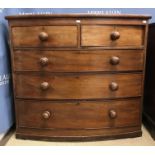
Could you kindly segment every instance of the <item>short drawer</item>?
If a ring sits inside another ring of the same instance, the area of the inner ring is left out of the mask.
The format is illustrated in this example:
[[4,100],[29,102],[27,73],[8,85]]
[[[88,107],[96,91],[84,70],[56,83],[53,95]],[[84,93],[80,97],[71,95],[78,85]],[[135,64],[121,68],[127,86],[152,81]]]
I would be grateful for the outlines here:
[[31,27],[13,27],[12,30],[12,36],[13,46],[16,47],[76,47],[77,45],[77,27],[75,26],[35,26]]
[[104,128],[119,127],[136,126],[140,125],[140,99],[133,99],[135,100],[130,100],[112,101],[108,102],[104,101],[99,101],[67,102],[63,102],[41,101],[35,101],[17,100],[16,102],[18,117],[18,126],[21,127],[39,128],[48,129],[56,128],[59,129],[99,129]]
[[143,68],[143,51],[139,50],[108,50],[86,51],[48,51],[24,50],[19,50],[14,52],[14,70],[17,71],[38,71],[59,72],[79,72],[100,71],[133,71],[142,70]]
[[39,73],[41,74],[30,74],[26,73],[24,74],[17,74],[15,77],[15,82],[16,92],[15,94],[17,98],[22,98],[45,99],[92,99],[113,98],[117,98],[130,97],[141,96],[142,74],[97,74],[93,73],[89,74],[62,74],[54,75]]
[[98,46],[117,47],[139,47],[144,45],[144,38],[143,33],[144,35],[144,30],[142,26],[115,26],[109,25],[111,26],[97,25],[83,25],[81,29],[81,45],[84,46]]

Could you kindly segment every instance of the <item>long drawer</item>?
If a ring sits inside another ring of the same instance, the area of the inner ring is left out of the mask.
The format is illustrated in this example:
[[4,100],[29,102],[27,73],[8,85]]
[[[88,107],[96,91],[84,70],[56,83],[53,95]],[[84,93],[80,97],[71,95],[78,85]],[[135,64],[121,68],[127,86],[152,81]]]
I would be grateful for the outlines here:
[[121,26],[111,25],[107,26],[103,25],[83,25],[81,29],[81,45],[84,46],[100,46],[117,47],[121,47],[128,46],[126,47],[134,46],[138,47],[144,45],[144,40],[143,36],[144,30],[142,26]]
[[117,98],[130,97],[141,96],[142,78],[142,74],[92,74],[94,73],[88,74],[61,74],[55,75],[43,73],[37,74],[30,74],[24,73],[26,74],[17,74],[15,77],[15,86],[16,90],[15,95],[18,98],[22,98],[45,99],[92,99],[113,98]]
[[143,51],[141,50],[108,50],[86,51],[43,51],[37,50],[39,51],[33,50],[19,50],[14,52],[14,70],[17,71],[38,71],[59,72],[79,72],[100,71],[127,71],[142,70],[143,68]]
[[63,26],[38,26],[20,27],[13,27],[12,30],[12,36],[13,46],[16,47],[76,47],[77,45],[77,27],[75,26],[65,26],[61,25]]
[[102,101],[69,102],[65,102],[61,103],[62,102],[42,101],[35,101],[17,100],[16,104],[17,108],[18,116],[18,123],[19,127],[39,128],[50,129],[54,128],[61,129],[97,129],[114,127],[119,127],[136,126],[140,125],[140,99],[135,99],[131,100],[111,101],[110,102]]

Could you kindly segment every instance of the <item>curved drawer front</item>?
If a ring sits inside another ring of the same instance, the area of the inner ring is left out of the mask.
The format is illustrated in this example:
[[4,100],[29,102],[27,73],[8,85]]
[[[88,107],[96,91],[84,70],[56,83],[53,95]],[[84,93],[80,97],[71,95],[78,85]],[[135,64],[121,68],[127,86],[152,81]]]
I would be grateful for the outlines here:
[[83,25],[81,29],[81,39],[82,37],[81,44],[83,46],[99,46],[118,47],[126,47],[124,46],[130,47],[134,46],[139,47],[144,45],[144,40],[143,36],[144,30],[142,26],[113,26],[95,25]]
[[[105,102],[101,101],[99,102],[95,101],[95,102],[91,101],[87,102],[62,102],[64,103],[59,102],[43,101],[24,101],[17,100],[18,118],[18,123],[19,127],[41,128],[48,129],[54,128],[61,129],[97,129],[113,127],[119,127],[136,126],[140,125],[140,101],[139,99],[135,99],[133,100],[129,100],[115,101]],[[115,118],[111,116],[112,110],[115,114]]]
[[143,68],[143,54],[142,50],[109,50],[87,51],[35,51],[31,50],[29,51],[25,50],[21,51],[19,50],[14,52],[14,70],[17,71],[38,71],[59,72],[79,72],[100,71],[127,71],[142,70]]
[[75,26],[35,26],[31,27],[13,27],[12,30],[12,34],[13,46],[16,47],[76,47],[77,45],[77,27]]
[[66,74],[54,75],[39,73],[41,74],[34,75],[36,74],[17,74],[15,78],[15,84],[16,90],[15,94],[17,98],[24,98],[45,99],[92,99],[113,98],[117,98],[128,97],[141,96],[142,74],[71,74]]

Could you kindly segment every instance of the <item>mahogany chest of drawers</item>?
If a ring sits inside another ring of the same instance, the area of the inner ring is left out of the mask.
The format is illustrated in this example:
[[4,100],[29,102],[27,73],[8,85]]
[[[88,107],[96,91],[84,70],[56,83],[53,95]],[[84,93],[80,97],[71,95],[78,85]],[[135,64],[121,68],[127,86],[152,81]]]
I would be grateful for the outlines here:
[[146,46],[146,42],[149,16],[137,15],[96,15],[74,14],[68,15],[30,15],[10,16],[6,17],[9,21],[12,69],[15,107],[16,111],[16,137],[20,138],[58,140],[68,141],[69,140],[95,140],[113,138],[120,138],[141,136],[141,118],[143,91],[144,68],[145,64]]

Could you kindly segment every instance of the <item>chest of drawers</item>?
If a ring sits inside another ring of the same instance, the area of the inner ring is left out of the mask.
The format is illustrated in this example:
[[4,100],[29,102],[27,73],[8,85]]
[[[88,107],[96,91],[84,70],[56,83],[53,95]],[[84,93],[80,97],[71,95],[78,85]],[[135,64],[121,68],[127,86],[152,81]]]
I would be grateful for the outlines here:
[[61,140],[65,141],[70,140],[93,140],[141,136],[141,115],[143,92],[143,84],[146,49],[146,42],[149,16],[137,15],[82,15],[74,14],[72,15],[30,15],[10,16],[6,17],[9,21],[13,83],[15,107],[16,111],[16,134],[17,138],[21,138],[49,140]]

